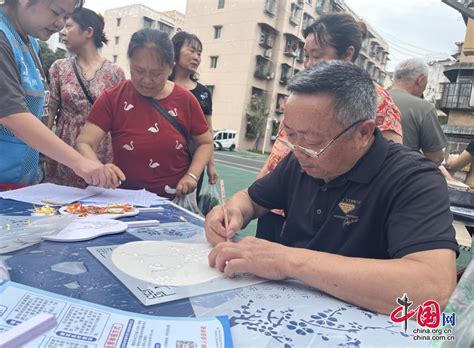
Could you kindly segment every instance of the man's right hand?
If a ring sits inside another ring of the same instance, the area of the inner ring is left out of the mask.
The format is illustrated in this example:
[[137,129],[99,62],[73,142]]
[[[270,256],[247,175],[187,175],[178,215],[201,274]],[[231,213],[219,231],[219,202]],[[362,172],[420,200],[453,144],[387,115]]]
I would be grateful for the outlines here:
[[90,185],[107,188],[115,188],[119,186],[126,178],[123,172],[119,168],[112,164],[107,164],[105,165],[97,161],[91,160],[86,158],[82,158],[74,169],[75,173],[80,176]]
[[208,241],[211,245],[215,245],[221,242],[225,242],[228,238],[227,237],[227,233],[233,235],[240,230],[243,224],[243,218],[242,213],[238,210],[234,208],[227,208],[228,220],[228,230],[226,230],[225,225],[225,220],[223,208],[221,205],[215,207],[210,211],[206,217],[204,225],[206,237]]

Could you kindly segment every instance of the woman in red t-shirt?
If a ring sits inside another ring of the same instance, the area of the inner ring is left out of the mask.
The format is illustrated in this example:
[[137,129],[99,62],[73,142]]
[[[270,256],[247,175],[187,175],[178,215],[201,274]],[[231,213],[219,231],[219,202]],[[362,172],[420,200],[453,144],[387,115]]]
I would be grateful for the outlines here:
[[[120,187],[131,189],[146,189],[165,197],[172,198],[193,192],[201,175],[213,152],[213,142],[203,113],[196,98],[186,89],[168,80],[174,63],[173,45],[165,32],[154,29],[142,29],[132,35],[128,50],[131,79],[104,92],[96,101],[85,125],[76,142],[76,147],[80,153],[89,158],[97,159],[96,150],[98,145],[107,132],[111,132],[115,170],[118,174],[122,170],[127,178]],[[191,140],[195,150],[191,159],[189,148]],[[153,103],[158,104],[167,117],[160,112]]]

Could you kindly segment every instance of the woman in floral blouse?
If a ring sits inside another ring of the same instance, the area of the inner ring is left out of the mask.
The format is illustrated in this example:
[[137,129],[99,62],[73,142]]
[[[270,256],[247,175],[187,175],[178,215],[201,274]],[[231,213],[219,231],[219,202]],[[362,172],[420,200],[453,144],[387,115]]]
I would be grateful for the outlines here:
[[[89,9],[84,8],[67,19],[62,34],[64,43],[70,53],[76,54],[73,58],[62,59],[55,62],[50,69],[50,84],[51,92],[49,128],[56,122],[56,134],[69,145],[74,146],[76,139],[84,125],[87,117],[95,100],[103,91],[116,85],[125,80],[125,76],[122,69],[99,55],[99,49],[108,41],[103,31],[104,27],[104,21],[102,17]],[[67,167],[52,160],[47,160],[46,181],[58,184],[79,187],[85,187],[86,183],[71,170]],[[113,156],[110,135],[101,142],[98,151],[99,160],[103,163],[112,163]]]
[[[366,25],[362,22],[357,22],[350,14],[329,14],[320,17],[302,32],[305,39],[304,51],[305,55],[304,66],[306,70],[321,61],[330,59],[343,60],[355,62],[359,56],[360,49],[367,35]],[[378,98],[376,124],[386,138],[395,142],[402,143],[402,134],[400,112],[387,92],[380,86],[374,83]],[[280,232],[284,222],[284,217],[282,211],[273,211],[265,215],[258,220],[257,237],[263,237],[268,240]],[[282,143],[280,139],[288,139],[283,127],[283,122],[281,122],[278,135],[271,153],[257,178],[261,178],[273,170],[280,161],[290,152],[289,148]]]

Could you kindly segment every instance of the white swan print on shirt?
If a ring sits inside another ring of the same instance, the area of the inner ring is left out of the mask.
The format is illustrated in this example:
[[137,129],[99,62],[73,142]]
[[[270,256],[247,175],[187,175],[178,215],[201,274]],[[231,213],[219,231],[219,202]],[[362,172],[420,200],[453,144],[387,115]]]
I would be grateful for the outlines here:
[[166,193],[171,194],[176,194],[176,189],[172,188],[168,185],[165,185],[164,190]]
[[134,107],[134,105],[132,104],[130,104],[126,101],[124,101],[124,111],[129,111],[133,109]]
[[149,161],[149,167],[154,169],[155,168],[159,167],[160,165],[159,163],[155,162],[151,159]]
[[179,143],[178,139],[177,141],[176,139],[176,146],[175,146],[177,151],[178,150],[179,150],[183,148],[183,144]]
[[159,128],[157,123],[155,123],[154,126],[153,126],[149,128],[148,127],[148,131],[153,133],[157,133],[159,132]]
[[133,151],[134,149],[134,142],[132,141],[129,142],[131,143],[123,145],[123,148],[128,151]]
[[168,110],[168,112],[171,116],[176,117],[178,116],[178,113],[177,108],[175,108],[171,110]]

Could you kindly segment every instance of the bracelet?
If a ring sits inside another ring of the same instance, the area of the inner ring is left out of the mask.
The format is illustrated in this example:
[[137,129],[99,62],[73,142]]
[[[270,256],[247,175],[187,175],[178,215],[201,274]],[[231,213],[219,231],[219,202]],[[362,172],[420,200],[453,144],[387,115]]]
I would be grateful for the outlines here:
[[187,172],[186,175],[190,176],[192,178],[197,182],[199,181],[199,178],[197,176],[190,172]]

